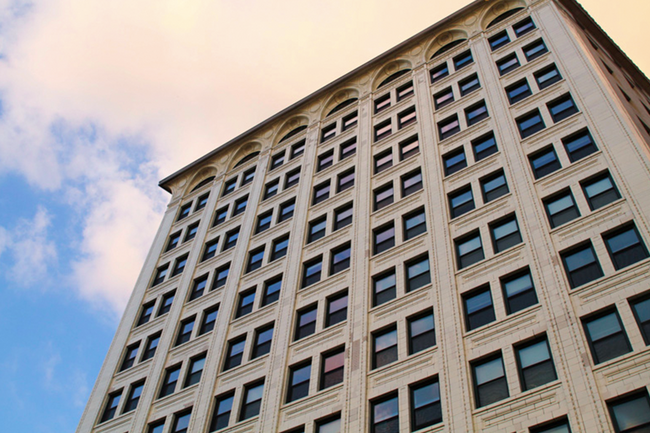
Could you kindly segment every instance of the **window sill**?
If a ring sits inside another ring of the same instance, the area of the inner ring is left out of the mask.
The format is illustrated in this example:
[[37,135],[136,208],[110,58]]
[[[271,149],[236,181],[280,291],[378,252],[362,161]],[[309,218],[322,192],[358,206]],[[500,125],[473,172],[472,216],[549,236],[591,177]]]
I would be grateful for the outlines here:
[[565,232],[572,232],[576,230],[577,226],[579,226],[591,223],[603,213],[607,213],[611,209],[620,205],[626,202],[625,198],[620,198],[596,210],[584,215],[582,215],[570,221],[552,229],[548,232],[553,235],[564,236],[570,234]]
[[[522,392],[514,396],[512,396],[477,409],[472,409],[472,416],[480,416],[489,412],[493,412],[499,408],[507,406],[512,406],[508,411],[509,413],[518,412],[520,416],[524,416],[527,411],[539,410],[539,405],[539,401],[543,399],[540,394],[556,392],[561,388],[562,384],[559,380],[555,380],[546,384],[533,389]],[[527,400],[530,398],[535,400],[538,404],[534,404]]]

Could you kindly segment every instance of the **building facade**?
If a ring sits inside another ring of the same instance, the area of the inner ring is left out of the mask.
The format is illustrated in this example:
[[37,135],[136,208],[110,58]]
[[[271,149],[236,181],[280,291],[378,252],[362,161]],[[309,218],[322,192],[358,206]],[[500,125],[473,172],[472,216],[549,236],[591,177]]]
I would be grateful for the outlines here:
[[304,99],[160,182],[171,200],[81,420],[78,432],[319,432],[570,432],[650,431],[650,253],[650,82],[574,0],[479,0]]

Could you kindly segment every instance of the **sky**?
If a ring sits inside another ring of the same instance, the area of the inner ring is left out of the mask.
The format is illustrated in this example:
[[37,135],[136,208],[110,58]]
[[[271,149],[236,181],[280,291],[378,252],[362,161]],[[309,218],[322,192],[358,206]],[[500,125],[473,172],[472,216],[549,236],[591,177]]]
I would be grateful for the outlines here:
[[[420,0],[331,1],[326,2],[237,0],[0,0],[0,290],[3,296],[0,305],[0,422],[4,431],[37,433],[74,432],[170,196],[157,186],[159,180],[286,107],[471,2],[467,0],[426,1]],[[650,1],[582,0],[582,4],[637,65],[648,75],[650,63],[647,47]]]

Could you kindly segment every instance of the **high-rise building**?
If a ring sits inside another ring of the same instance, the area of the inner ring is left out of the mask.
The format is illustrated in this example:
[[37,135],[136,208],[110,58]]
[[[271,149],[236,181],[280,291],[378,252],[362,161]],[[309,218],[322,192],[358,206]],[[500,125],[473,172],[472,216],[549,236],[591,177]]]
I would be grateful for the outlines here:
[[79,432],[153,433],[208,432],[564,432],[650,432],[650,127],[650,82],[574,0],[478,0],[293,105],[161,181],[160,186],[171,193],[170,202],[79,425]]

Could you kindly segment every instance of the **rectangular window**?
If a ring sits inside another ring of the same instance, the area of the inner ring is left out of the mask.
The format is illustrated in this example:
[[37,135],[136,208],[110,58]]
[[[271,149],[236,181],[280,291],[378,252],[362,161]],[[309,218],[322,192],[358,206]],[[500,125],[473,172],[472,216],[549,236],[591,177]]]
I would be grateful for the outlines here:
[[454,57],[453,60],[455,70],[457,71],[469,65],[474,61],[470,50],[468,50]]
[[405,197],[417,191],[421,190],[423,186],[422,179],[422,175],[420,169],[417,170],[405,175],[401,177],[402,193],[402,197]]
[[434,83],[449,75],[449,70],[446,62],[442,64],[432,69],[431,69],[430,73],[431,83]]
[[536,27],[531,17],[528,17],[513,25],[513,29],[517,37],[520,37],[529,32],[535,29]]
[[620,398],[607,402],[608,409],[616,432],[625,433],[631,433],[635,432],[640,433],[647,431],[650,427],[650,399],[646,387]]
[[348,295],[347,290],[346,292],[327,298],[327,310],[326,316],[325,327],[328,327],[344,321],[347,319],[348,301]]
[[115,392],[108,395],[107,401],[101,418],[100,423],[113,419],[117,411],[121,398],[123,390],[120,390]]
[[616,270],[619,270],[645,259],[648,257],[648,251],[637,230],[633,222],[615,229],[603,235],[603,239],[607,248],[608,252]]
[[148,323],[153,313],[155,305],[155,300],[154,300],[143,305],[140,314],[136,327]]
[[186,234],[183,242],[186,242],[193,239],[196,235],[197,231],[198,233],[199,222],[197,222],[192,224],[187,227]]
[[480,235],[478,230],[467,235],[457,239],[454,241],[456,249],[458,270],[462,269],[480,261],[484,259],[484,255]]
[[515,53],[511,53],[511,54],[504,57],[496,62],[497,67],[501,76],[502,76],[518,68],[520,65],[518,58]]
[[315,423],[316,429],[316,433],[341,433],[341,422],[340,413],[333,417],[329,417],[323,420],[317,420]]
[[215,257],[218,247],[219,238],[218,237],[210,241],[205,244],[203,256],[202,255],[201,261],[204,261],[209,259]]
[[436,424],[442,422],[442,412],[441,408],[439,384],[438,379],[435,379],[409,386],[410,394],[411,422],[411,431],[419,430]]
[[399,405],[397,393],[393,393],[386,397],[382,397],[378,400],[371,401],[371,433],[399,433]]
[[630,302],[635,318],[643,336],[646,345],[650,345],[650,295],[645,295],[642,297],[634,300]]
[[590,317],[582,320],[586,336],[592,353],[593,359],[596,365],[623,355],[632,350],[618,313],[616,309],[613,307]]
[[472,185],[467,185],[467,186],[448,194],[448,198],[450,207],[450,213],[452,219],[462,215],[474,209],[475,207],[471,186]]
[[468,126],[472,126],[482,120],[489,117],[489,114],[484,100],[483,100],[465,109],[465,113]]
[[416,353],[431,347],[435,346],[436,342],[435,335],[435,328],[433,312],[429,311],[408,319],[409,355]]
[[203,312],[203,316],[201,324],[199,331],[199,335],[202,335],[206,333],[211,332],[214,328],[218,315],[218,305],[212,307],[207,309]]
[[180,241],[181,237],[181,233],[180,231],[170,235],[167,245],[165,249],[165,252],[169,251],[177,247]]
[[286,404],[291,402],[307,396],[309,394],[309,390],[311,371],[311,361],[307,361],[306,363],[302,363],[294,366],[289,367],[289,384],[287,393]]
[[315,333],[316,328],[317,310],[317,305],[313,305],[300,310],[297,314],[295,341],[299,340]]
[[255,270],[261,268],[264,256],[264,246],[261,247],[256,249],[249,252],[248,256],[248,260],[246,269],[246,273],[249,273]]
[[157,347],[159,343],[161,334],[157,333],[148,337],[147,340],[141,361],[142,362],[152,358],[155,354]]
[[434,105],[436,109],[439,109],[453,102],[454,102],[454,95],[451,87],[449,87],[434,95]]
[[165,424],[165,419],[148,424],[147,433],[163,433]]
[[174,415],[174,421],[172,427],[171,433],[187,433],[191,415],[191,408],[175,414]]
[[525,78],[505,88],[506,93],[510,104],[514,104],[532,95],[532,92],[527,80]]
[[543,40],[541,38],[523,47],[523,51],[526,58],[529,62],[539,57],[548,52],[548,50]]
[[289,219],[293,216],[295,208],[295,197],[285,202],[280,205],[280,212],[278,216],[278,223],[282,222]]
[[189,318],[181,321],[176,340],[174,346],[180,345],[189,341],[191,337],[195,322],[195,315]]
[[530,433],[571,433],[570,426],[566,417],[561,418],[561,419],[543,423],[542,425],[536,426],[530,428]]
[[342,118],[342,130],[344,131],[349,129],[357,125],[358,121],[358,113],[359,112],[355,111],[354,112]]
[[254,359],[264,355],[270,352],[272,341],[274,329],[274,323],[266,326],[255,331],[255,337],[253,349],[251,359]]
[[230,392],[230,393],[223,395],[217,397],[209,431],[212,432],[222,429],[228,426],[234,400],[234,392]]
[[419,153],[419,143],[418,136],[416,135],[406,140],[399,143],[400,159],[402,161],[418,153]]
[[205,290],[207,283],[208,275],[206,274],[194,280],[192,289],[189,296],[188,301],[189,302],[202,296]]
[[230,263],[229,263],[215,270],[215,275],[212,288],[211,290],[214,290],[225,285],[229,272]]
[[245,336],[232,340],[228,342],[228,346],[227,355],[224,366],[224,371],[225,371],[240,365],[243,358],[243,354],[245,346]]
[[270,228],[272,220],[273,212],[272,210],[261,214],[257,217],[257,221],[256,225],[255,234],[263,232]]
[[179,214],[176,221],[179,221],[185,218],[189,215],[191,211],[192,203],[188,203],[180,208]]
[[383,304],[395,298],[396,296],[396,274],[394,268],[379,275],[373,276],[373,307]]
[[320,256],[304,263],[303,264],[303,269],[302,288],[307,287],[320,281],[321,277],[322,269],[322,256]]
[[307,244],[313,242],[325,236],[326,230],[326,216],[324,216],[309,222],[309,227]]
[[333,275],[337,273],[350,267],[351,248],[350,243],[346,244],[331,250],[330,255],[330,270],[329,275]]
[[334,159],[334,154],[333,150],[328,150],[330,151],[325,152],[318,156],[318,160],[317,167],[316,171],[319,172],[333,165]]
[[506,307],[507,314],[512,314],[516,312],[538,303],[538,302],[530,271],[527,267],[526,269],[516,272],[506,277],[501,278],[501,284],[503,291]]
[[390,94],[386,94],[374,100],[374,110],[375,114],[391,106]]
[[242,421],[258,415],[260,411],[264,388],[264,382],[262,381],[254,384],[246,385],[244,388],[244,395],[239,420]]
[[476,139],[471,141],[473,151],[475,160],[477,162],[499,151],[496,142],[493,131]]
[[289,239],[289,235],[285,235],[281,237],[273,240],[272,244],[271,261],[273,261],[283,257],[287,254],[288,245]]
[[342,160],[355,154],[357,149],[357,141],[356,137],[353,138],[345,142],[340,145],[340,156],[339,160]]
[[587,242],[571,248],[560,253],[569,282],[571,288],[576,288],[599,278],[604,275],[593,248],[591,242]]
[[522,389],[524,391],[532,389],[553,381],[557,378],[547,339],[538,339],[515,347],[517,361]]
[[501,354],[501,353],[486,360],[472,363],[472,368],[475,387],[475,393],[476,407],[479,408],[507,398],[509,395],[508,387]]
[[206,359],[206,355],[205,353],[190,359],[190,366],[185,379],[184,388],[191,386],[200,382]]
[[334,231],[338,230],[346,226],[351,224],[353,216],[353,206],[351,202],[339,208],[334,210]]
[[395,231],[394,224],[395,223],[391,222],[383,226],[373,230],[373,255],[379,254],[391,248],[395,245]]
[[464,147],[461,147],[450,152],[444,155],[443,156],[444,171],[446,176],[450,175],[466,167],[467,167],[467,161],[464,150]]
[[459,117],[455,114],[437,123],[439,138],[441,141],[450,137],[459,132],[460,132],[460,124],[458,118]]
[[355,178],[355,171],[354,166],[352,169],[348,170],[341,174],[337,175],[337,193],[341,192],[345,190],[354,186]]
[[465,311],[466,327],[468,332],[495,321],[495,314],[489,285],[485,285],[471,291],[463,295],[463,302]]
[[562,139],[563,144],[571,162],[577,161],[597,151],[598,150],[588,130],[586,128]]
[[235,190],[237,182],[237,178],[236,177],[226,181],[224,184],[224,188],[222,193],[222,197],[227,195],[231,193]]
[[235,205],[233,211],[233,217],[242,213],[245,211],[248,201],[248,195],[245,196],[240,198],[235,201]]
[[489,44],[492,51],[494,51],[509,43],[510,39],[506,30],[501,31],[488,39]]
[[458,83],[461,97],[465,96],[481,87],[480,81],[479,80],[477,74],[473,74],[464,79],[460,80]]
[[398,102],[403,100],[409,97],[414,94],[414,89],[413,82],[411,81],[401,86],[396,89],[396,98]]
[[275,179],[265,185],[264,195],[263,196],[263,200],[265,200],[276,195],[278,193],[279,189],[279,179]]
[[272,156],[270,170],[272,170],[282,165],[283,165],[285,157],[285,152],[283,151]]
[[157,313],[157,317],[158,317],[169,312],[171,308],[175,295],[175,290],[172,291],[167,293],[162,297],[162,300],[159,309]]
[[330,182],[329,180],[314,187],[314,189],[312,201],[312,205],[315,205],[324,201],[329,198],[330,192]]
[[391,363],[398,359],[397,336],[397,331],[394,325],[391,328],[377,332],[372,334],[373,346],[373,357],[372,368],[375,369]]
[[537,83],[539,89],[542,90],[559,81],[563,79],[557,68],[555,64],[551,64],[551,65],[540,70],[534,73],[534,76]]
[[235,318],[239,318],[252,312],[254,304],[255,296],[256,292],[255,288],[254,288],[244,291],[239,294],[238,304],[236,312]]
[[554,228],[564,224],[576,218],[580,217],[580,213],[576,205],[570,189],[566,189],[559,192],[550,197],[543,199],[544,204],[551,228]]
[[392,126],[390,118],[375,126],[374,131],[374,141],[378,141],[392,134]]
[[140,342],[129,346],[127,346],[123,360],[121,365],[119,371],[123,371],[127,369],[132,367],[135,363],[137,356],[139,350]]
[[529,161],[534,174],[535,179],[539,179],[560,169],[561,165],[553,146],[550,145],[530,155],[529,156]]
[[397,115],[398,121],[398,129],[401,129],[417,121],[416,112],[415,107],[411,107],[406,110],[402,112]]
[[304,139],[299,142],[291,146],[290,159],[293,159],[303,154],[305,149],[305,145],[306,141]]
[[425,212],[423,208],[419,208],[403,216],[404,240],[408,240],[418,235],[427,231],[426,222]]
[[570,94],[568,93],[546,104],[554,122],[556,123],[578,112],[579,111],[572,98]]
[[516,119],[517,124],[521,138],[524,139],[528,137],[545,128],[545,124],[538,109],[536,109]]
[[322,128],[321,133],[321,138],[320,142],[322,143],[335,136],[336,134],[336,123],[334,123]]
[[394,195],[393,186],[392,182],[389,183],[373,191],[374,199],[374,210],[376,211],[381,209],[393,203],[394,199]]
[[377,174],[393,166],[393,158],[392,149],[389,149],[386,151],[378,154],[374,156],[374,173]]
[[345,348],[341,347],[333,350],[326,353],[322,354],[321,359],[320,390],[322,390],[343,382],[344,376],[345,352]]
[[215,213],[215,218],[212,227],[214,227],[225,222],[226,219],[228,214],[228,206],[218,209]]
[[490,231],[492,236],[493,246],[495,254],[506,250],[522,242],[522,238],[518,226],[516,216],[513,215],[490,224]]
[[242,177],[241,186],[243,186],[253,181],[255,172],[255,167],[252,168],[244,172]]
[[591,209],[591,210],[595,210],[620,198],[620,195],[609,173],[607,172],[582,182],[581,185]]
[[282,282],[282,273],[281,275],[274,277],[269,280],[265,281],[264,286],[264,291],[261,306],[265,306],[277,301],[279,299]]
[[509,188],[504,174],[502,170],[480,179],[480,184],[484,203],[487,203],[508,193]]
[[285,175],[285,184],[284,188],[287,189],[299,183],[300,177],[301,168],[299,167],[289,172]]
[[175,390],[179,377],[181,368],[181,364],[177,365],[166,369],[163,381],[158,398],[162,398],[169,395],[173,394]]

